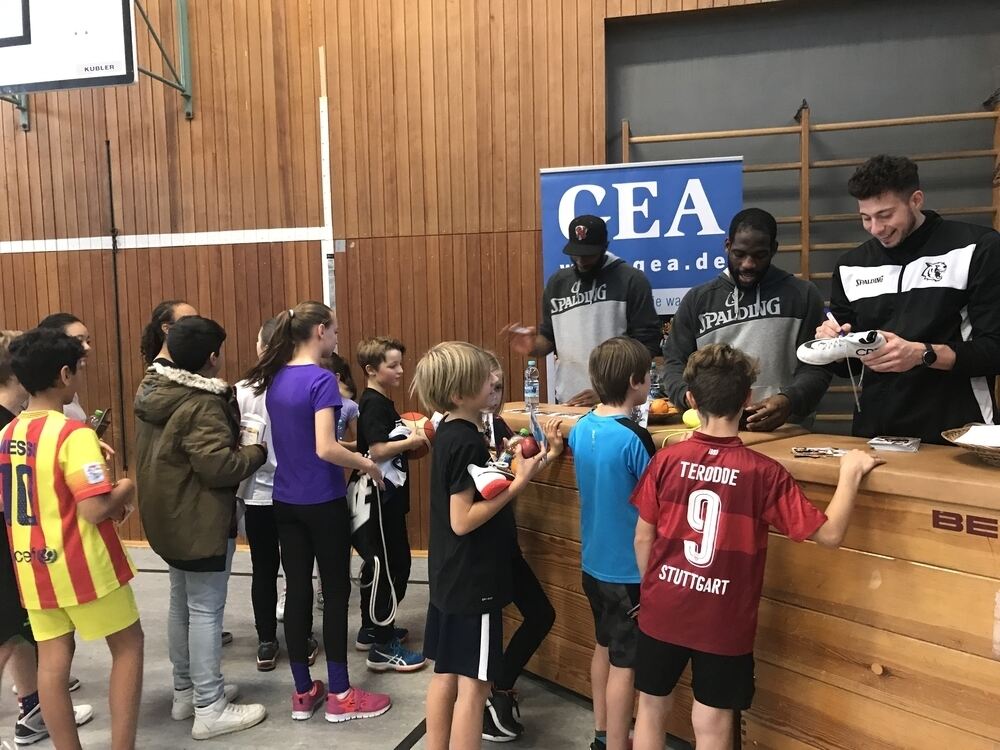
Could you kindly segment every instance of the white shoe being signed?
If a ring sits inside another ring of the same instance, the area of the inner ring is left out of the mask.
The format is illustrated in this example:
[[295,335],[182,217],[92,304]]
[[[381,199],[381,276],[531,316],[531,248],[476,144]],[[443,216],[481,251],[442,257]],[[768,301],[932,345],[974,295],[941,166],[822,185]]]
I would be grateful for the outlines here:
[[812,365],[826,365],[849,357],[860,358],[875,352],[887,343],[884,337],[878,330],[873,330],[847,334],[836,338],[822,339],[816,339],[806,342],[798,347],[797,356],[800,361]]

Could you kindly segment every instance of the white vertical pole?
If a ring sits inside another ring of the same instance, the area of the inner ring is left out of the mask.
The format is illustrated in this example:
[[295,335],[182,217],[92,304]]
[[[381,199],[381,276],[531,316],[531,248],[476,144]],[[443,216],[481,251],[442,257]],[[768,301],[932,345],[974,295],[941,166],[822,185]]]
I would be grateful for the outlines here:
[[334,251],[332,210],[332,195],[330,161],[330,144],[327,87],[325,46],[320,46],[319,51],[321,94],[319,100],[319,110],[320,156],[322,189],[324,237],[321,241],[323,280],[323,302],[332,307],[336,305],[335,292],[333,255]]

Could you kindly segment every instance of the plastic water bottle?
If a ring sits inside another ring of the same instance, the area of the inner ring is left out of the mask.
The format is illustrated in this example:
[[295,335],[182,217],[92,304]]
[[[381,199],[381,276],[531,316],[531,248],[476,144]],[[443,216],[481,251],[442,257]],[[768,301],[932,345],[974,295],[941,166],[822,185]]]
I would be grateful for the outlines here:
[[660,388],[659,375],[654,361],[650,368],[650,389],[644,404],[636,407],[633,413],[633,419],[641,426],[645,428],[648,427],[648,423],[651,405],[657,396]]
[[650,395],[647,401],[651,401],[662,396],[661,389],[661,381],[655,360],[650,367]]
[[530,359],[524,374],[524,399],[526,407],[530,410],[536,409],[539,405],[540,387],[540,373],[537,367],[536,360]]

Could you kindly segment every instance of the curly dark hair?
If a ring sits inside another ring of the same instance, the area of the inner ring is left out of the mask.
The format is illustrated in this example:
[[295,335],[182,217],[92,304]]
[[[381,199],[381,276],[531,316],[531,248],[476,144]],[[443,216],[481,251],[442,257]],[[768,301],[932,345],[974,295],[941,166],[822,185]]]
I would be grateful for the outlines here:
[[917,164],[909,158],[879,155],[869,159],[856,170],[848,182],[848,191],[855,199],[863,200],[879,196],[889,192],[894,193],[905,199],[909,199],[912,194],[920,189],[919,177]]

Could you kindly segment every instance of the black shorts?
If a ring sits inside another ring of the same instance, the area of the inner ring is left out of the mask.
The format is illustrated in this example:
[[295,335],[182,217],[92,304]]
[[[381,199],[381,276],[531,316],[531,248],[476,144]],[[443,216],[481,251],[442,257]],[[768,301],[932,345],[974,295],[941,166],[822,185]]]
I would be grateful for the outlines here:
[[6,530],[0,528],[0,535],[3,539],[0,543],[0,646],[15,636],[20,636],[29,642],[34,643],[27,613],[21,605],[18,586],[8,545]]
[[429,604],[424,637],[424,656],[435,661],[435,673],[460,675],[486,682],[493,682],[499,677],[503,650],[502,609],[478,615],[452,614],[441,612],[434,604]]
[[668,696],[675,687],[689,660],[692,665],[692,686],[695,699],[706,706],[722,709],[745,710],[750,707],[754,693],[754,662],[752,653],[736,656],[726,656],[706,653],[660,641],[640,632],[638,639],[638,647],[635,686],[637,690],[652,696]]
[[609,583],[597,579],[584,572],[582,576],[582,586],[592,609],[595,627],[595,638],[599,645],[608,648],[610,665],[619,668],[630,669],[635,667],[638,630],[637,620],[633,611],[639,602],[640,586],[636,584]]

